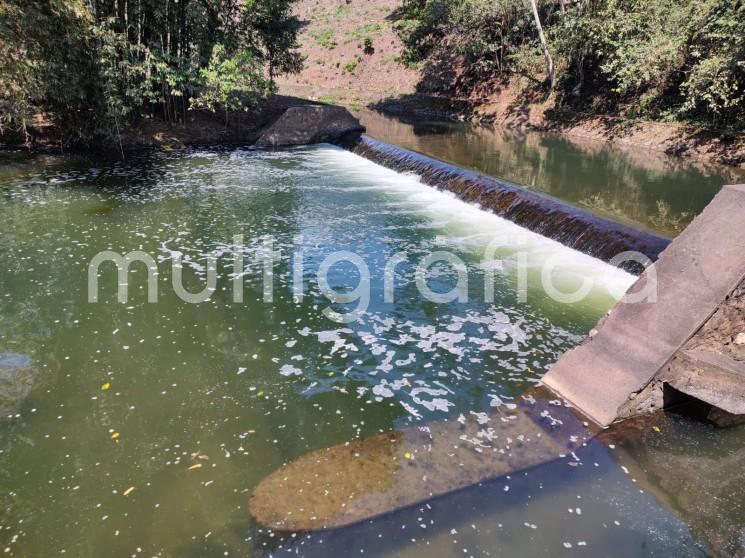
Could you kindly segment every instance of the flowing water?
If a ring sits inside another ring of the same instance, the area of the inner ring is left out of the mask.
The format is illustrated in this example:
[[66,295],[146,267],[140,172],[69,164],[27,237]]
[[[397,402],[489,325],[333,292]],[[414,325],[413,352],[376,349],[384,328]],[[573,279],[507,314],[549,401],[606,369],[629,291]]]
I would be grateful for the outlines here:
[[639,147],[610,146],[606,143],[582,138],[532,132],[524,133],[462,123],[403,120],[362,108],[357,114],[371,136],[465,168],[471,169],[545,193],[619,222],[674,238],[709,203],[723,185],[745,182],[745,170],[676,157]]
[[[400,428],[512,404],[566,350],[577,344],[634,278],[624,272],[530,232],[420,183],[415,176],[398,174],[333,146],[274,152],[223,149],[140,155],[124,163],[39,157],[7,159],[0,167],[0,389],[4,417],[0,423],[0,548],[9,556],[142,557],[270,556],[552,556],[574,552],[595,556],[700,556],[701,532],[688,528],[684,514],[664,500],[665,487],[618,463],[630,453],[637,469],[645,471],[647,461],[633,459],[640,452],[594,441],[572,456],[353,527],[316,535],[271,533],[252,522],[247,509],[252,488],[284,463],[312,450]],[[148,253],[157,269],[158,303],[148,303],[147,266],[136,262],[129,273],[129,301],[117,303],[118,279],[112,263],[99,268],[99,301],[89,302],[89,262],[103,250]],[[432,292],[447,293],[461,278],[462,300],[428,301],[417,290],[416,262],[437,250],[450,252],[465,262],[467,286],[452,265],[436,261],[424,277]],[[369,268],[369,301],[331,302],[317,271],[328,254],[350,251],[360,258],[329,266],[327,286],[367,300],[363,268]],[[552,300],[541,281],[541,267],[553,263],[553,287],[567,293],[588,277],[595,285],[582,301],[570,304]],[[216,258],[217,289],[199,305],[184,301],[174,291],[171,280],[179,273],[188,292],[202,291],[209,274],[209,256]],[[404,251],[406,259],[395,267],[393,301],[384,298],[386,261]],[[481,266],[484,252],[494,238],[510,239],[496,249],[502,265]],[[322,312],[329,306],[341,313],[360,307],[354,321],[339,324]],[[492,301],[485,291],[486,276],[494,277]],[[270,249],[278,253],[270,267],[266,263]],[[522,276],[516,261],[524,261],[528,271]]]

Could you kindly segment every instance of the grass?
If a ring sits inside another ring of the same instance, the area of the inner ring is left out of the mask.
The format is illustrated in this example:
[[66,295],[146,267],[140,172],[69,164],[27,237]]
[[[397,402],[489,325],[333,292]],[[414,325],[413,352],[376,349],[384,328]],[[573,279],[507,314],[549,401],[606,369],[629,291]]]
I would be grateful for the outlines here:
[[349,62],[344,65],[344,71],[347,73],[352,74],[356,71],[358,64],[359,63],[355,60]]
[[381,31],[383,28],[382,24],[378,23],[370,23],[363,25],[359,26],[353,30],[346,33],[354,39],[360,40],[367,36],[373,35]]
[[334,29],[326,28],[316,31],[312,35],[317,44],[322,47],[332,49],[337,46],[337,42],[334,35]]
[[334,95],[326,94],[321,96],[318,99],[319,102],[327,104],[333,104],[331,105],[337,104],[337,99]]
[[314,7],[310,13],[312,20],[319,21],[329,22],[337,18],[341,18],[351,14],[351,7],[343,4],[336,7],[335,11],[328,11],[320,7]]

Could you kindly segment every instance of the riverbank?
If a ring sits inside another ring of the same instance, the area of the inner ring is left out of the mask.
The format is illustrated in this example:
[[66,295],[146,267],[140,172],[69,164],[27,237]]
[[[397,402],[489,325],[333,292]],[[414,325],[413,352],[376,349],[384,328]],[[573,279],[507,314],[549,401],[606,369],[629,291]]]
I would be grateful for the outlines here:
[[[401,0],[350,0],[340,5],[337,0],[300,0],[296,11],[305,24],[298,35],[301,51],[306,58],[305,68],[299,74],[281,77],[278,82],[282,94],[347,106],[353,110],[367,107],[408,118],[484,122],[501,128],[559,133],[564,136],[605,142],[738,167],[745,168],[745,131],[741,129],[738,136],[675,122],[659,122],[628,118],[623,112],[607,114],[598,104],[591,112],[578,112],[537,90],[537,79],[520,78],[514,72],[509,79],[496,77],[491,81],[477,83],[465,92],[452,85],[459,80],[454,79],[463,68],[433,59],[417,63],[406,61],[404,44],[398,31],[401,24]],[[609,95],[598,94],[599,100]]]
[[564,135],[659,151],[671,155],[697,158],[721,164],[745,168],[745,134],[731,135],[721,135],[712,130],[707,130],[679,123],[656,122],[638,119],[629,119],[616,115],[602,115],[577,113],[556,108],[553,98],[541,100],[522,94],[512,85],[485,99],[468,100],[419,95],[384,98],[373,104],[374,108],[383,112],[444,118],[457,121],[468,120],[499,125],[504,128],[559,133]]
[[557,109],[552,99],[542,100],[522,96],[515,87],[507,87],[486,98],[468,99],[412,93],[392,96],[373,91],[360,91],[344,88],[317,88],[283,83],[282,93],[315,101],[338,103],[355,110],[365,107],[412,122],[420,120],[468,121],[506,130],[531,131],[559,134],[568,138],[608,143],[627,148],[646,150],[745,169],[745,134],[721,135],[716,132],[678,123],[656,122],[638,119],[630,120],[617,115],[600,115],[577,113]]
[[251,145],[257,140],[262,130],[275,121],[290,107],[317,104],[307,99],[284,95],[275,95],[260,101],[256,108],[245,111],[229,111],[227,117],[224,112],[212,112],[205,110],[195,110],[187,112],[185,121],[174,123],[155,118],[151,119],[141,119],[122,129],[119,136],[103,139],[92,148],[82,146],[66,148],[59,131],[48,116],[37,115],[25,135],[21,133],[0,135],[0,149],[20,149],[45,153],[58,153],[72,151],[124,153],[142,149],[155,149],[174,150],[196,145]]

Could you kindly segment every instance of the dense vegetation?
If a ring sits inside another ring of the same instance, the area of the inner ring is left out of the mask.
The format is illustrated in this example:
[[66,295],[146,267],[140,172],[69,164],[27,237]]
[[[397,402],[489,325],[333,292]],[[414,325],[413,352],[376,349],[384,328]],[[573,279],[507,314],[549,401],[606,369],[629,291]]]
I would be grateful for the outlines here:
[[299,22],[292,14],[293,0],[3,0],[0,4],[0,128],[25,130],[33,115],[42,112],[52,118],[68,144],[92,141],[103,136],[116,139],[122,126],[138,117],[159,118],[169,122],[183,121],[191,107],[227,110],[249,107],[256,99],[272,90],[274,77],[279,74],[299,71],[303,61],[296,49]]
[[[539,0],[537,4],[549,51],[556,69],[556,94],[561,102],[594,110],[621,111],[628,115],[667,120],[687,120],[713,127],[741,130],[745,129],[745,0]],[[462,70],[448,82],[439,82],[437,86],[468,93],[481,84],[520,75],[532,77],[545,75],[545,60],[536,23],[525,0],[406,0],[395,24],[407,47],[406,57],[410,63],[438,60],[432,67],[441,68],[443,57]]]

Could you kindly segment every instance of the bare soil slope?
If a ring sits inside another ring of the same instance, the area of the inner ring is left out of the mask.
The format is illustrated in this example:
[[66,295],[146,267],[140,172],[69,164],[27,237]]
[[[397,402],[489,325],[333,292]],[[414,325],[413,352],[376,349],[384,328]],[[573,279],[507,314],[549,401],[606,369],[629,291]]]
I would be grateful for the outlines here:
[[306,58],[305,68],[300,75],[284,77],[278,82],[283,93],[303,95],[327,102],[336,102],[348,104],[365,104],[388,96],[414,93],[416,85],[420,79],[420,71],[405,66],[399,60],[403,45],[393,29],[393,15],[400,4],[400,0],[302,0],[298,6],[298,14],[304,25],[300,35],[301,49]]
[[[396,11],[402,0],[300,0],[297,11],[304,25],[300,35],[301,49],[306,58],[305,68],[300,75],[283,77],[279,82],[281,93],[332,103],[344,104],[353,107],[371,105],[388,113],[399,114],[404,118],[429,117],[493,122],[503,127],[551,131],[595,141],[604,141],[737,166],[745,168],[745,136],[722,138],[716,134],[679,124],[628,120],[616,115],[574,114],[558,110],[552,97],[546,99],[532,90],[527,80],[514,80],[509,83],[486,83],[478,86],[470,97],[464,98],[447,91],[434,95],[420,93],[433,90],[429,77],[435,60],[426,61],[422,66],[426,71],[403,64],[400,60],[403,46],[394,29]],[[451,67],[451,73],[459,70]]]

